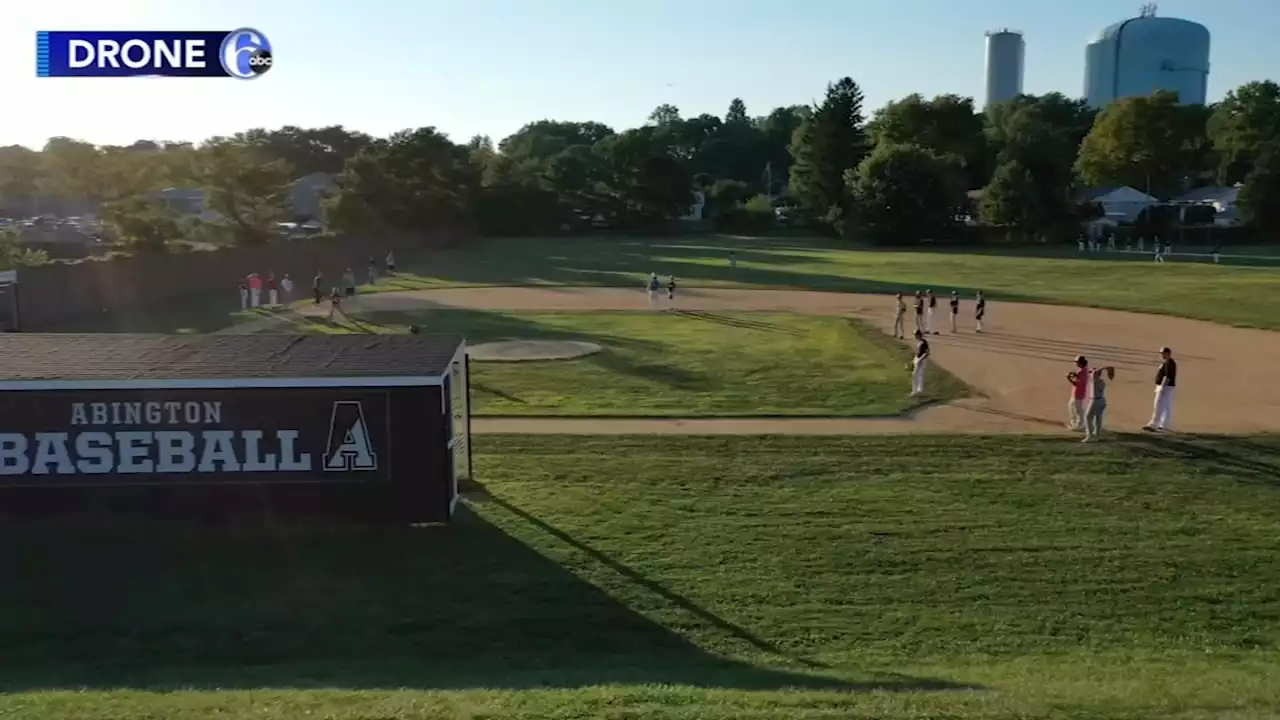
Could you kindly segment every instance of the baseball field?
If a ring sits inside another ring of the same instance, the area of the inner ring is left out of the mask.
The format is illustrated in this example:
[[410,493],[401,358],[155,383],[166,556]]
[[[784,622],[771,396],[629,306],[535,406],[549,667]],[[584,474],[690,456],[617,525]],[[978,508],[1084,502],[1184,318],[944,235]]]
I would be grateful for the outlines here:
[[[1280,342],[1280,269],[1269,267],[988,254],[856,251],[795,240],[594,238],[503,241],[411,261],[398,276],[362,291],[332,320],[325,305],[229,316],[225,306],[111,319],[113,329],[195,328],[228,332],[462,332],[470,342],[591,343],[597,351],[571,360],[472,363],[476,476],[457,526],[388,532],[282,527],[228,532],[3,529],[11,548],[0,566],[0,713],[13,718],[779,718],[1273,718],[1280,705],[1280,393],[1271,377]],[[952,334],[941,302],[926,396],[908,398],[908,344],[891,337],[894,291],[961,293],[960,331]],[[1104,442],[1086,444],[1063,428],[1071,358],[1116,367]],[[1172,433],[1145,434],[1159,347],[1170,346],[1181,365]],[[651,305],[640,287],[650,272],[677,277],[676,299]],[[973,332],[973,291],[988,293],[987,333]]]

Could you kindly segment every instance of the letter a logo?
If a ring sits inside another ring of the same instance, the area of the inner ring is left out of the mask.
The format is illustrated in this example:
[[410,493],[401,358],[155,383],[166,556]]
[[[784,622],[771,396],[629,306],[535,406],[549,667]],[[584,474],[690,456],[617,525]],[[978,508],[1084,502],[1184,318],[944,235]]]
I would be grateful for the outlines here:
[[372,448],[361,403],[357,401],[336,401],[333,406],[324,467],[325,471],[377,471],[377,458]]

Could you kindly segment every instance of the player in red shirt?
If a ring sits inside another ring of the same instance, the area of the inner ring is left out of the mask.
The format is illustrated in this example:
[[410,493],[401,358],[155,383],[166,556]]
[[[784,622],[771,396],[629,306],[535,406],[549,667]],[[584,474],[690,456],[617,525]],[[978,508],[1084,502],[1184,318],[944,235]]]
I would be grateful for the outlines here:
[[1067,427],[1071,430],[1085,430],[1085,417],[1084,408],[1090,376],[1087,359],[1083,356],[1077,356],[1075,360],[1076,370],[1068,373],[1066,377],[1072,388],[1071,394],[1068,405],[1069,417]]

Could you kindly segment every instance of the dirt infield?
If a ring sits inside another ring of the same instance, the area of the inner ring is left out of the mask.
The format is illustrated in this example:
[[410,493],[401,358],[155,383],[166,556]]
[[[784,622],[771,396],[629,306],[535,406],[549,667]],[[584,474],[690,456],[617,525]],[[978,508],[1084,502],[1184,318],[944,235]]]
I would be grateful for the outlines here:
[[[1087,308],[989,302],[985,334],[973,333],[971,300],[963,302],[959,334],[949,333],[945,302],[939,303],[938,324],[942,334],[930,339],[936,362],[977,390],[983,397],[927,408],[900,419],[672,419],[476,418],[473,428],[479,432],[548,433],[767,433],[834,434],[929,432],[948,433],[1061,432],[1069,390],[1064,377],[1076,355],[1085,354],[1094,365],[1114,365],[1118,374],[1110,387],[1107,426],[1117,430],[1138,430],[1150,416],[1158,348],[1170,345],[1180,365],[1173,428],[1182,432],[1243,434],[1280,431],[1280,383],[1273,377],[1276,358],[1280,358],[1280,333],[1228,327],[1185,319]],[[418,310],[449,307],[515,311],[643,310],[649,308],[644,292],[632,289],[551,287],[543,288],[464,288],[365,295],[344,304],[348,312]],[[693,310],[768,311],[820,315],[852,315],[866,320],[887,332],[891,330],[893,301],[890,296],[775,290],[689,289],[662,306]],[[241,331],[269,330],[270,320],[245,325]],[[306,306],[300,314],[327,313],[327,306]]]

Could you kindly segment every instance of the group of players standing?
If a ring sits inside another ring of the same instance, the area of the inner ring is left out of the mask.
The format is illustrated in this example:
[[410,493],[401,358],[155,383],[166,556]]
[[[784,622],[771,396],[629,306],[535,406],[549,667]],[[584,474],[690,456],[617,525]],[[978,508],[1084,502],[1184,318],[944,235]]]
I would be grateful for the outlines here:
[[[939,334],[935,321],[938,298],[931,289],[915,292],[914,302],[916,337]],[[902,293],[897,293],[896,299],[894,334],[898,339],[905,339],[905,322],[906,304]],[[958,319],[961,301],[957,291],[952,291],[949,301],[950,309],[950,329],[953,334],[958,331]],[[975,318],[976,332],[982,333],[986,304],[983,292],[978,290],[975,297]]]
[[[938,299],[932,290],[916,291],[914,298],[915,326],[914,337],[918,343],[910,368],[912,372],[912,384],[911,395],[916,396],[924,392],[925,371],[930,357],[930,349],[926,335],[940,335],[935,322]],[[899,339],[905,339],[905,324],[906,304],[902,293],[897,293],[896,298],[894,328],[894,336]],[[986,307],[986,302],[983,292],[978,290],[975,297],[975,331],[982,334]],[[954,333],[958,332],[958,319],[961,300],[957,291],[952,291],[949,301],[950,311],[950,331]]]

